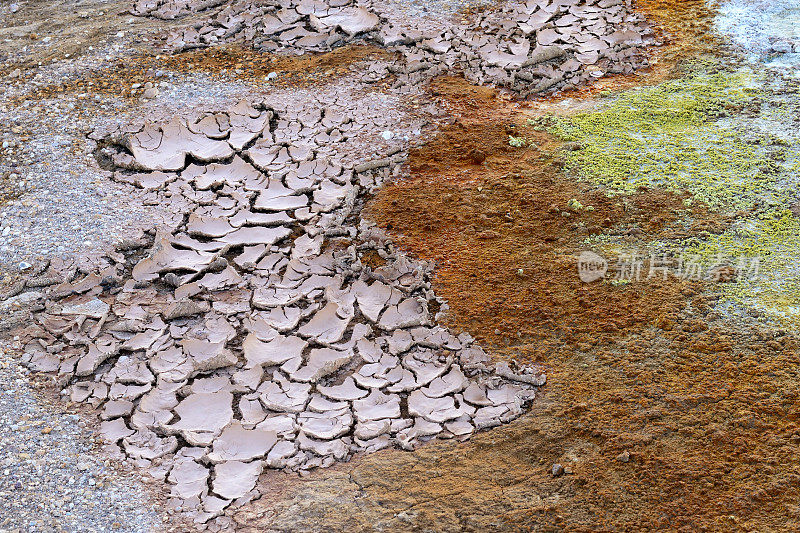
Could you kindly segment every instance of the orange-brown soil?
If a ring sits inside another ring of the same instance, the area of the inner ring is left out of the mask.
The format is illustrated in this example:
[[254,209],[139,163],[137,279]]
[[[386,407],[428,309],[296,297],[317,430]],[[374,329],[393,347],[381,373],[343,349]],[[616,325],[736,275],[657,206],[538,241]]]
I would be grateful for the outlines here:
[[336,77],[347,72],[354,62],[390,58],[391,54],[377,47],[358,44],[353,44],[322,54],[289,55],[281,54],[269,54],[241,46],[230,46],[192,51],[166,57],[163,61],[163,67],[176,72],[206,72],[212,74],[227,74],[243,80],[254,81],[263,81],[269,73],[274,72],[280,74],[275,83],[280,84],[303,85],[316,84],[328,77]]

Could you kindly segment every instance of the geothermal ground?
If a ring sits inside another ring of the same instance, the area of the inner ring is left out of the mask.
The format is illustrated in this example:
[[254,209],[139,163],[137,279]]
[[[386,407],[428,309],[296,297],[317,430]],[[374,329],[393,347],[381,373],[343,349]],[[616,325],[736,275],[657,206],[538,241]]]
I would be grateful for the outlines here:
[[0,134],[0,386],[0,531],[780,531],[800,529],[800,271],[800,10],[792,0],[547,0],[509,1],[404,0],[28,0],[0,4]]

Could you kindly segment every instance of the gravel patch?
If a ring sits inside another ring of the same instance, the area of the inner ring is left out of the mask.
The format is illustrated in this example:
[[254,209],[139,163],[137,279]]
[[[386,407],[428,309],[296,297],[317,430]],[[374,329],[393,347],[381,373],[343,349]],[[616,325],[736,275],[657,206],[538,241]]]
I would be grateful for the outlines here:
[[5,347],[0,346],[0,475],[0,506],[3,510],[0,520],[0,532],[78,531],[85,532],[143,532],[165,529],[164,524],[153,501],[138,478],[119,474],[109,460],[93,452],[93,428],[82,420],[81,416],[61,403],[52,403],[30,382],[27,370],[20,367]]

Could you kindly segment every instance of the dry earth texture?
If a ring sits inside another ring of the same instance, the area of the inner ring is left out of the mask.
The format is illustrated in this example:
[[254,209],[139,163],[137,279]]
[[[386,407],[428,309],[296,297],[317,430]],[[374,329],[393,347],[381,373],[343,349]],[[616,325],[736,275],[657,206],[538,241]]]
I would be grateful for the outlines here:
[[[23,2],[0,8],[12,23],[0,51],[11,90],[3,97],[5,197],[2,251],[6,348],[38,384],[80,411],[102,442],[93,452],[155,482],[150,497],[119,481],[136,501],[160,503],[174,529],[225,531],[490,531],[799,530],[800,436],[796,285],[792,259],[800,234],[794,193],[800,161],[796,134],[797,84],[792,68],[800,47],[796,8],[779,2],[761,11],[762,25],[738,25],[758,7],[744,2],[645,0],[531,0],[527,2],[381,2],[137,0],[131,4],[62,3],[65,15],[43,15],[45,3]],[[101,235],[94,244],[47,217],[62,193],[46,158],[59,156],[74,179],[67,214]],[[643,262],[611,262],[605,278],[586,283],[577,273],[578,256],[587,249],[607,257],[643,250]],[[51,146],[36,119],[51,112],[74,117]],[[683,252],[697,259],[702,276],[680,276],[674,265]],[[133,531],[163,528],[154,515],[112,526]],[[725,256],[761,261],[763,273],[750,278]],[[33,247],[24,230],[50,235],[54,248]],[[20,514],[0,527],[42,530]],[[75,206],[91,181],[103,200]],[[89,515],[70,530],[103,529],[100,519]],[[58,48],[43,42],[47,31],[61,36]],[[670,265],[653,277],[656,256]]]

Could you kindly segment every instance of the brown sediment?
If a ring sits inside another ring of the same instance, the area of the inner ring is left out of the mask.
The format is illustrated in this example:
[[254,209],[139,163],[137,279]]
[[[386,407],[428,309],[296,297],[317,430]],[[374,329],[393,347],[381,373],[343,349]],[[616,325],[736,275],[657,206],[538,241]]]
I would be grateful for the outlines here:
[[163,62],[163,67],[177,72],[206,72],[212,74],[224,73],[243,80],[256,81],[262,80],[273,71],[279,74],[279,83],[294,85],[320,84],[321,76],[330,76],[337,77],[347,72],[353,63],[369,60],[388,59],[394,56],[388,52],[375,46],[360,44],[351,44],[325,53],[296,55],[264,53],[245,46],[228,46],[190,51],[166,57]]

